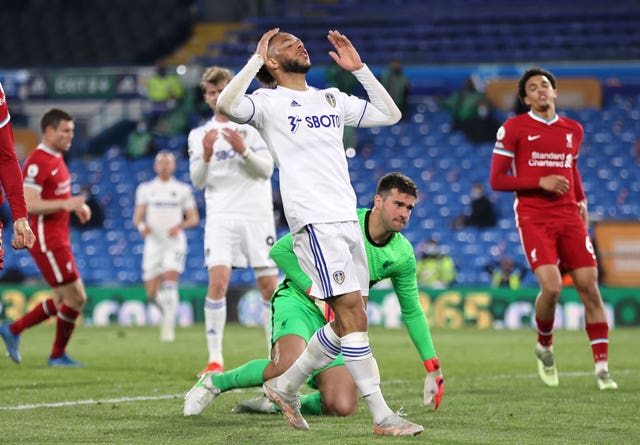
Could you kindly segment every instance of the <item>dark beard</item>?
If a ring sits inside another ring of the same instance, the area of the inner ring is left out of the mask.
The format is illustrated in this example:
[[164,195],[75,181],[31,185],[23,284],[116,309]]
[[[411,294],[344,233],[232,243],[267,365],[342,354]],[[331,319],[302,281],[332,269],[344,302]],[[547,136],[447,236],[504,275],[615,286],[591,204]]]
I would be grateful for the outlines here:
[[280,62],[281,67],[284,72],[291,73],[297,73],[306,74],[309,70],[311,66],[310,65],[303,65],[296,60],[288,60]]

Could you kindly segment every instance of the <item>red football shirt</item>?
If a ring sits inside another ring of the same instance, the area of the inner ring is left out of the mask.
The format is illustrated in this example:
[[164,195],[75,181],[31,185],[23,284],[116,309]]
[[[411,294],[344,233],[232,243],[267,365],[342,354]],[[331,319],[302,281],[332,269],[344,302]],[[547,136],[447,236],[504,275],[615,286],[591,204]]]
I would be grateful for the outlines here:
[[[41,144],[28,157],[23,168],[24,180],[24,187],[33,187],[40,191],[42,200],[67,199],[71,197],[70,175],[62,154],[48,148]],[[69,212],[62,210],[44,215],[30,215],[30,225],[37,238],[34,248],[44,252],[58,247],[70,246],[69,223]]]
[[[19,219],[27,216],[26,203],[24,197],[22,183],[22,175],[15,151],[14,144],[14,140],[9,111],[4,91],[0,83],[0,180],[9,200],[13,220]],[[0,191],[0,205],[4,202],[4,194]]]
[[[515,191],[514,208],[517,220],[530,217],[555,217],[577,213],[577,202],[584,199],[584,194],[576,163],[584,133],[582,126],[576,121],[556,115],[552,120],[547,121],[530,112],[512,117],[498,130],[496,143],[493,152],[491,175],[491,182],[494,189]],[[569,191],[561,195],[543,190],[539,186],[539,178],[553,174],[565,176],[570,182]]]

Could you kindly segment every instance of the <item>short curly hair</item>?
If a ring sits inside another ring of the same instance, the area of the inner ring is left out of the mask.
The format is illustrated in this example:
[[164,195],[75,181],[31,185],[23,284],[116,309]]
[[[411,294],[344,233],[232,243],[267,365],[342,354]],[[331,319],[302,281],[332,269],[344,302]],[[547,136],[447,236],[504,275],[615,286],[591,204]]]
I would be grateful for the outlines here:
[[539,67],[532,67],[526,71],[519,80],[518,85],[518,96],[522,102],[526,96],[526,84],[529,79],[534,76],[539,75],[547,77],[551,84],[554,90],[556,89],[556,77],[550,72]]

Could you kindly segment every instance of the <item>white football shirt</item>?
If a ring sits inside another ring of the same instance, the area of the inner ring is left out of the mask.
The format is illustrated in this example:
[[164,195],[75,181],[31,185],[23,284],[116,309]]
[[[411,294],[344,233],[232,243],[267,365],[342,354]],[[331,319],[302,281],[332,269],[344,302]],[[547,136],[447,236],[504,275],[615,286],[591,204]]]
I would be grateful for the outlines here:
[[145,223],[151,230],[151,234],[160,237],[164,238],[168,237],[168,230],[178,225],[184,220],[184,212],[197,206],[196,205],[191,188],[188,184],[172,178],[168,181],[162,181],[156,177],[153,180],[141,183],[137,188],[136,193],[136,205],[142,205],[146,206],[145,218]]
[[364,111],[367,102],[354,96],[347,95],[334,88],[322,90],[310,88],[304,92],[278,87],[274,89],[259,89],[249,97],[256,107],[250,123],[257,128],[265,140],[279,169],[282,200],[290,230],[295,232],[307,224],[349,221],[357,221],[356,206],[356,196],[350,182],[347,162],[342,139],[345,125],[356,126]]
[[[191,181],[197,189],[205,188],[206,211],[208,219],[213,215],[257,221],[258,220],[273,219],[273,203],[270,177],[273,171],[273,161],[265,143],[256,129],[248,125],[241,125],[231,121],[221,122],[213,118],[205,124],[190,131],[188,139]],[[271,168],[267,178],[258,177],[247,169],[247,161],[242,158],[220,134],[214,144],[214,153],[208,165],[204,164],[202,139],[211,128],[220,129],[230,127],[240,132],[244,139],[245,145],[251,152],[251,156],[257,156],[270,163]]]

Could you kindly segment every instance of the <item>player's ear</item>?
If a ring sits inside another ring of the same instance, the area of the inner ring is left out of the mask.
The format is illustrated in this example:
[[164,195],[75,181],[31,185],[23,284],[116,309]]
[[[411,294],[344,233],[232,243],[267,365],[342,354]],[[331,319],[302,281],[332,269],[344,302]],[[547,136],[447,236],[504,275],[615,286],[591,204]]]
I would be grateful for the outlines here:
[[265,64],[268,69],[273,70],[277,69],[279,67],[279,63],[272,57],[270,56],[269,55],[265,61]]

